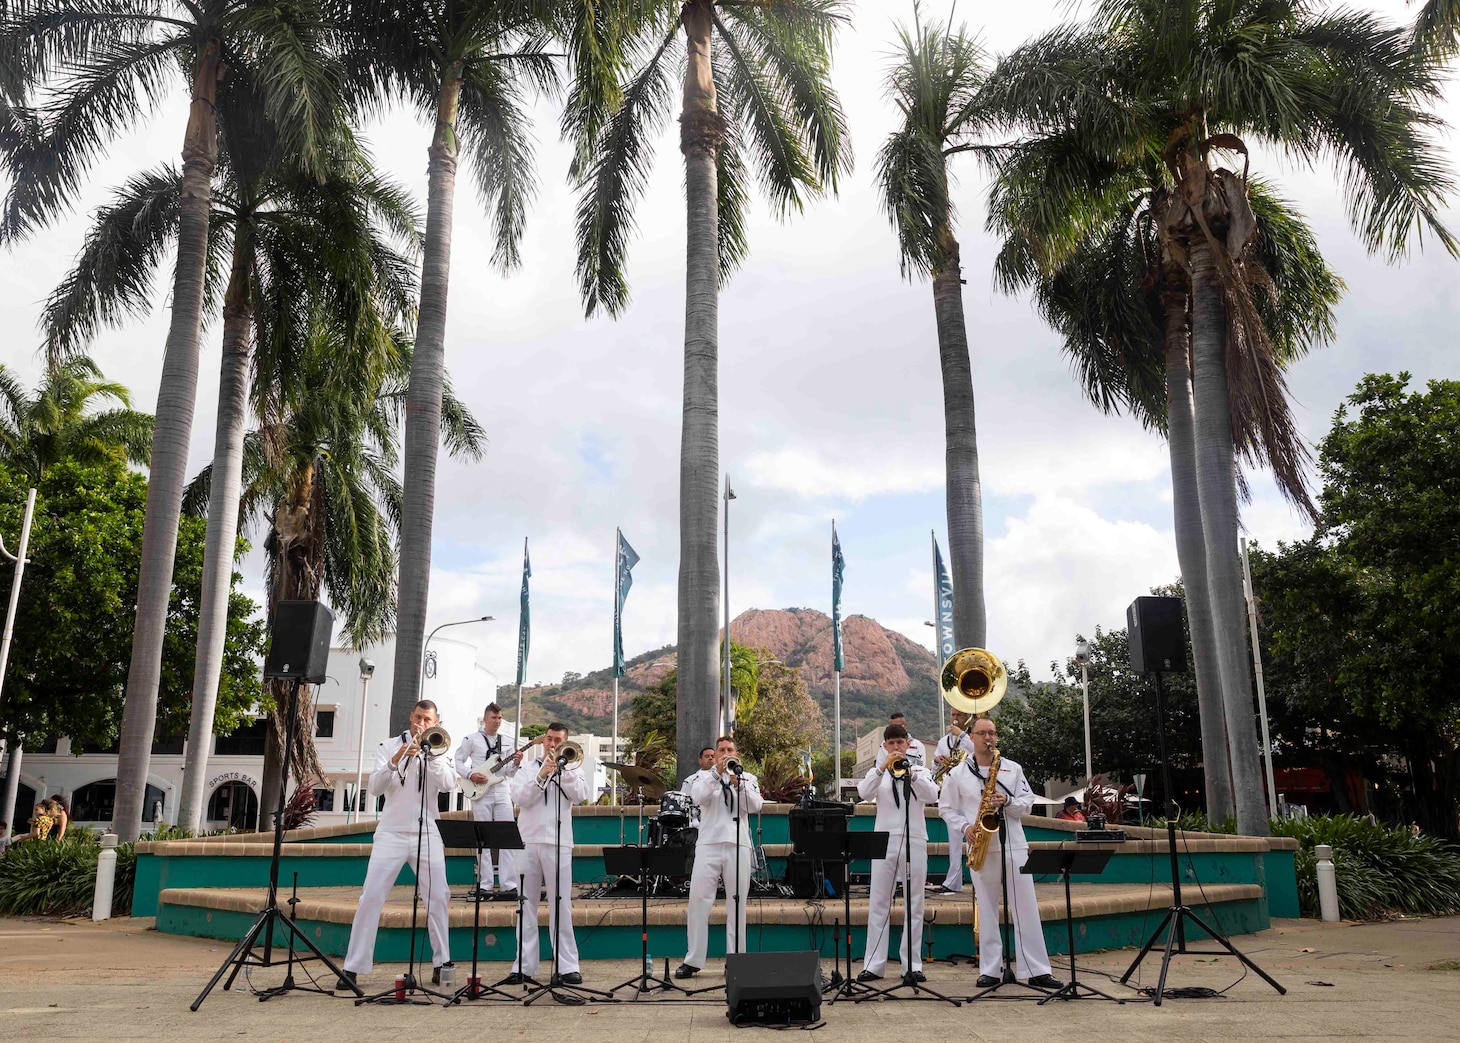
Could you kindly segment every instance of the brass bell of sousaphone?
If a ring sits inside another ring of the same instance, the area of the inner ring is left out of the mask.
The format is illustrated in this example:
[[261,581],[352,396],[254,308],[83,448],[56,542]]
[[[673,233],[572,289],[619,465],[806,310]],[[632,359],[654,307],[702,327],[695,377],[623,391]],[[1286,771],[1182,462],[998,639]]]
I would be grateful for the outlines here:
[[999,703],[1005,695],[1008,681],[1007,670],[1000,660],[989,651],[979,648],[965,648],[956,652],[946,660],[940,673],[940,682],[943,699],[953,708],[976,716],[986,713]]

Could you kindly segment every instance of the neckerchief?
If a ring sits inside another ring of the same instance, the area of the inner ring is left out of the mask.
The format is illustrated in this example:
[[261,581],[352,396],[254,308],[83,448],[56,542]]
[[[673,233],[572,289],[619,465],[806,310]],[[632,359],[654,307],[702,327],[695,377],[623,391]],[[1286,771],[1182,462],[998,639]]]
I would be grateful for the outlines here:
[[[987,777],[981,772],[975,758],[969,757],[966,762],[970,770],[982,783],[987,784]],[[995,784],[1001,789],[1012,799],[1013,795],[1012,791],[1003,783],[995,779]]]

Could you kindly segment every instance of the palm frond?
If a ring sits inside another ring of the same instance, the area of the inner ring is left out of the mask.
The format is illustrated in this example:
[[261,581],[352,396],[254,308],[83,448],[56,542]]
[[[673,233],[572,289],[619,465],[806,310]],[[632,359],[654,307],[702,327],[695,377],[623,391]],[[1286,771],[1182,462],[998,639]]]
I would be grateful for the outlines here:
[[527,206],[536,190],[533,149],[522,89],[510,66],[500,62],[479,62],[469,66],[462,86],[457,120],[461,138],[471,159],[478,192],[489,212],[495,240],[492,261],[500,270],[509,271],[520,263],[519,243],[525,227]]

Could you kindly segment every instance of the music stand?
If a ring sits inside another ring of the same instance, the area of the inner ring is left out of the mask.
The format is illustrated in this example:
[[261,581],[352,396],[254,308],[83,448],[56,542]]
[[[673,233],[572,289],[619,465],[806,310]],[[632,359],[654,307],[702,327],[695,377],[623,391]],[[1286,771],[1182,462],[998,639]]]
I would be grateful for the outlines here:
[[836,862],[843,866],[842,888],[844,903],[844,925],[846,952],[846,974],[828,1002],[834,1003],[841,998],[856,999],[860,996],[876,993],[877,989],[856,981],[851,969],[852,962],[849,883],[851,862],[856,860],[885,858],[890,834],[884,831],[853,832],[844,828],[840,830],[832,830],[807,832],[796,838],[793,848],[794,852],[824,862]]
[[1113,853],[1107,849],[1084,849],[1063,847],[1056,850],[1032,849],[1021,872],[1033,876],[1058,874],[1063,878],[1070,963],[1070,981],[1051,994],[1039,1000],[1037,1005],[1044,1005],[1055,999],[1068,1000],[1099,998],[1123,1004],[1127,1001],[1078,982],[1076,967],[1075,935],[1073,925],[1070,877],[1074,874],[1096,876],[1103,872]]
[[[524,845],[515,821],[436,820],[444,849],[475,847],[477,861],[473,865],[480,865],[480,858],[485,849],[522,850]],[[477,887],[472,889],[474,909],[471,970],[467,982],[447,1001],[446,1007],[467,1000],[485,999],[490,995],[509,1002],[518,1003],[520,999],[492,986],[482,984],[478,972],[480,929],[481,888]]]
[[[621,876],[639,875],[645,882],[651,876],[683,876],[691,872],[694,849],[686,847],[653,848],[638,846],[604,847],[603,852],[606,874]],[[636,984],[634,1000],[642,995],[662,991],[677,991],[690,995],[694,990],[679,986],[668,977],[668,960],[666,956],[666,975],[662,978],[654,975],[649,962],[647,935],[647,907],[648,887],[641,887],[641,969],[640,973],[611,988],[610,995],[632,984]]]

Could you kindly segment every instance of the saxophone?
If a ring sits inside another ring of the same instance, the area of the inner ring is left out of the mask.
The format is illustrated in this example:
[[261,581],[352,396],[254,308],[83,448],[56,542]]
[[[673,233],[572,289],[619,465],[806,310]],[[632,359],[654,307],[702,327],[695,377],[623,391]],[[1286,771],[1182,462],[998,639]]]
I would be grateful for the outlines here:
[[997,788],[997,779],[1001,758],[1000,751],[995,747],[987,779],[984,785],[977,817],[974,823],[977,831],[974,840],[969,844],[966,863],[975,873],[982,868],[986,859],[991,840],[999,831],[999,814],[993,805],[993,797]]

